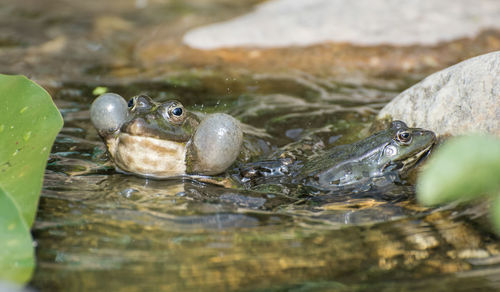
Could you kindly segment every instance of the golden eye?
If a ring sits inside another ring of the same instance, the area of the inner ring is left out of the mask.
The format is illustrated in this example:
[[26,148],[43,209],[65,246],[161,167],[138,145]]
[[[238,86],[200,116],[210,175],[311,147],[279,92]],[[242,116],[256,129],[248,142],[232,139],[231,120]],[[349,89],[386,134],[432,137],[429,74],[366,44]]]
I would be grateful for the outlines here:
[[405,144],[405,145],[410,143],[412,138],[411,133],[405,130],[399,130],[396,135],[396,139],[403,144]]
[[175,102],[168,108],[168,112],[169,120],[173,123],[177,123],[179,124],[183,122],[186,116],[184,107],[179,102]]

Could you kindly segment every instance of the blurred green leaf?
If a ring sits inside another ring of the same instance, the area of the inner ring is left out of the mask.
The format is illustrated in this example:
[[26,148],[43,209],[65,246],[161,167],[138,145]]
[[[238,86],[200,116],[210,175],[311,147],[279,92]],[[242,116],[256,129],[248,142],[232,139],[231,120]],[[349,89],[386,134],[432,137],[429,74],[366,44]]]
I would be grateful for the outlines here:
[[19,210],[6,192],[0,188],[0,278],[19,283],[26,283],[31,277],[35,263],[34,258],[34,250],[31,235],[28,227],[20,214]]
[[52,143],[63,124],[62,118],[48,93],[42,88],[23,76],[14,76],[0,75],[0,90],[1,98],[0,119],[0,186],[8,193],[12,195],[12,200],[18,207],[27,225],[32,226],[37,207],[39,194],[41,189],[45,167]]
[[500,139],[490,136],[476,136],[466,136],[453,138],[448,141],[434,153],[432,155],[426,169],[421,174],[417,183],[417,199],[422,203],[426,205],[433,205],[456,200],[465,200],[472,199],[481,195],[490,194],[497,194],[500,187]]
[[0,118],[0,278],[19,283],[23,283],[29,280],[34,267],[34,252],[31,236],[29,229],[34,220],[48,156],[55,138],[62,127],[63,121],[49,94],[42,88],[23,76],[14,76],[0,75],[0,93],[1,97]]

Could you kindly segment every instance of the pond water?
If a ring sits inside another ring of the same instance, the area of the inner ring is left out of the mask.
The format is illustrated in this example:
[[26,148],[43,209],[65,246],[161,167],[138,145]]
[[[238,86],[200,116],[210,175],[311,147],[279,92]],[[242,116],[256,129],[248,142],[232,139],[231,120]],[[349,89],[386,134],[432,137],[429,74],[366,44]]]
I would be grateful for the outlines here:
[[30,287],[43,291],[426,291],[488,291],[500,289],[500,247],[498,239],[488,226],[485,204],[427,209],[416,204],[414,186],[409,182],[373,191],[352,193],[312,194],[300,186],[258,185],[251,188],[217,186],[193,180],[153,180],[117,173],[109,161],[103,144],[90,122],[89,111],[95,86],[103,86],[127,98],[146,93],[158,101],[176,98],[192,111],[229,113],[245,124],[245,149],[228,173],[242,163],[277,156],[285,150],[304,159],[334,146],[353,142],[368,136],[376,114],[389,100],[416,81],[414,73],[421,77],[437,68],[497,46],[499,37],[492,33],[483,35],[484,43],[465,40],[436,47],[376,48],[352,47],[345,44],[263,51],[249,49],[203,52],[187,48],[179,42],[188,28],[233,17],[248,11],[261,0],[232,1],[228,0],[147,0],[125,1],[20,0],[2,4],[2,32],[0,36],[0,61],[4,73],[29,75],[48,89],[64,118],[64,127],[57,138],[48,162],[36,220],[32,230],[36,245],[37,266]]
[[[52,90],[55,101],[64,116],[65,124],[54,145],[47,169],[38,214],[33,232],[37,245],[37,267],[31,286],[44,290],[177,291],[201,290],[206,291],[270,291],[419,290],[432,285],[437,290],[446,290],[467,291],[473,288],[494,289],[499,285],[496,269],[498,242],[479,219],[474,219],[481,211],[466,209],[431,210],[420,207],[415,203],[413,185],[398,185],[382,191],[358,194],[322,194],[310,196],[298,187],[284,189],[278,185],[252,189],[227,188],[189,180],[152,180],[116,173],[106,157],[104,147],[88,118],[93,86],[67,84]],[[247,125],[246,152],[238,158],[240,163],[270,156],[284,149],[306,156],[339,144],[352,142],[368,135],[370,126],[377,112],[397,92],[344,84],[332,84],[329,88],[306,86],[292,79],[249,77],[231,81],[229,87],[226,79],[213,77],[197,79],[197,86],[192,88],[188,79],[180,85],[179,80],[126,85],[107,84],[111,90],[126,96],[144,92],[161,101],[177,96],[190,110],[220,111],[232,114]]]

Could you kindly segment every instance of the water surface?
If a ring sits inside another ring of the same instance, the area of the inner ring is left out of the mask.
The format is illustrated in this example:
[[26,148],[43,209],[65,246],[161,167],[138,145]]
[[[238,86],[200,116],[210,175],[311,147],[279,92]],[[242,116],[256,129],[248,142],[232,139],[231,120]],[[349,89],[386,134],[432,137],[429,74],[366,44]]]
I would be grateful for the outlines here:
[[[411,184],[395,185],[383,190],[358,194],[344,193],[310,195],[299,187],[274,185],[258,186],[252,189],[223,187],[190,180],[152,180],[117,173],[109,162],[102,143],[90,123],[88,114],[92,87],[84,84],[69,84],[53,89],[55,100],[65,119],[65,125],[54,145],[47,169],[37,218],[33,231],[37,244],[37,268],[31,285],[45,291],[62,290],[191,291],[282,291],[421,290],[432,285],[437,290],[467,291],[473,288],[492,289],[497,287],[498,240],[484,225],[485,220],[473,219],[482,211],[458,209],[431,210],[418,206],[414,199],[414,189]],[[197,79],[197,87],[184,86],[180,89],[171,82],[140,83],[124,86],[109,84],[112,90],[126,96],[145,92],[159,101],[177,97],[190,109],[211,112],[221,111],[232,114],[247,125],[246,151],[240,156],[238,163],[257,160],[287,150],[306,157],[336,145],[352,142],[368,135],[371,123],[380,107],[396,94],[392,89],[368,88],[346,84],[336,84],[330,88],[307,86],[293,79],[264,79],[250,76],[245,79],[231,83],[235,88],[228,87],[225,78]]]

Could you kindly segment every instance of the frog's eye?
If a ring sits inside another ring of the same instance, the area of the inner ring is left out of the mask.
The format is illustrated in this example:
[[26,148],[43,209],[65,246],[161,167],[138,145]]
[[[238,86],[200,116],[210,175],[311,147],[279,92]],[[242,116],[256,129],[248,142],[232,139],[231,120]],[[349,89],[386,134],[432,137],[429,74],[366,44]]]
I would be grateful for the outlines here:
[[172,114],[175,116],[181,116],[183,113],[183,109],[181,107],[177,107],[172,110]]
[[405,130],[399,130],[396,135],[396,138],[398,142],[405,145],[410,144],[412,138],[411,133]]
[[170,122],[178,124],[182,123],[184,121],[186,114],[184,109],[182,105],[178,102],[173,102],[168,109],[168,118]]

